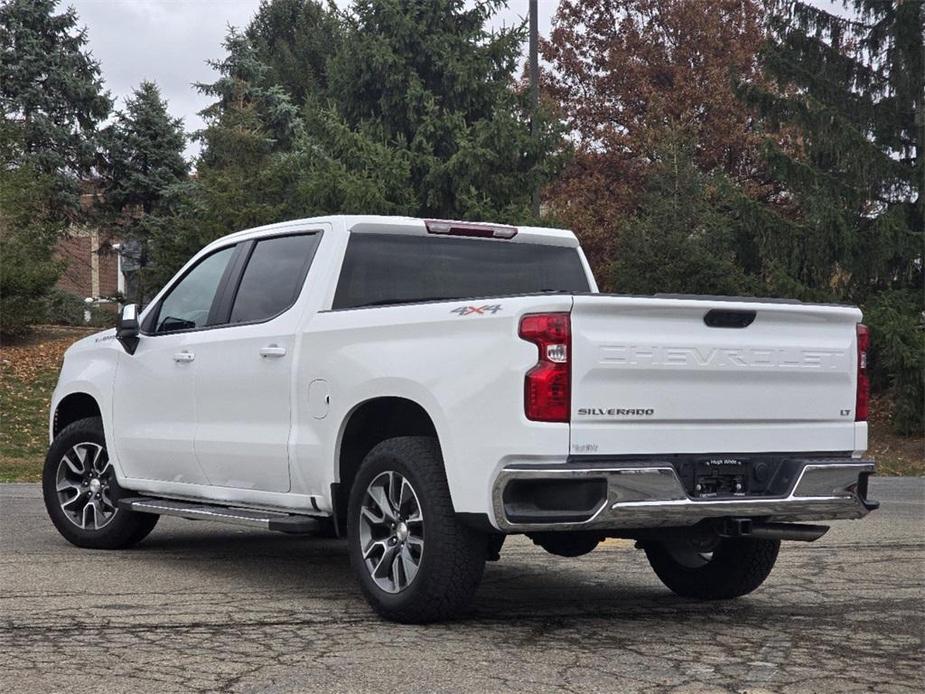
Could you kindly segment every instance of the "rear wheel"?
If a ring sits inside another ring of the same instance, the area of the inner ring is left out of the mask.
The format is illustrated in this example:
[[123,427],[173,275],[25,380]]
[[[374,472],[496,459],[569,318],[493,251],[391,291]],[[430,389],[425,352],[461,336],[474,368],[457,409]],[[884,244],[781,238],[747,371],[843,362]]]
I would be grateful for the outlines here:
[[646,544],[644,548],[650,565],[664,585],[680,596],[708,600],[731,599],[750,593],[759,587],[769,575],[776,561],[780,546],[780,540],[756,539],[739,539],[721,538],[710,548],[687,539]]
[[120,509],[117,504],[120,491],[108,454],[101,420],[97,418],[86,418],[68,425],[54,439],[47,455],[43,472],[43,496],[48,515],[61,535],[73,544],[81,547],[100,549],[118,549],[134,545],[148,535],[157,523],[159,516]]
[[484,567],[487,543],[484,535],[458,522],[454,514],[438,445],[434,439],[425,437],[398,437],[381,442],[367,455],[352,486],[348,511],[348,538],[351,563],[369,604],[382,616],[399,622],[420,623],[450,618],[466,607],[477,589]]

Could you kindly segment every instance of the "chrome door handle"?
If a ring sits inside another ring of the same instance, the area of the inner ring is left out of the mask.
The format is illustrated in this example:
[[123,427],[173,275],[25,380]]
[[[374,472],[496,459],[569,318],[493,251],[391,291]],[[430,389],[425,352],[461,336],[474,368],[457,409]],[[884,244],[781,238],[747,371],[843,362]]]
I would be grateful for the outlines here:
[[286,348],[273,344],[272,344],[259,349],[260,356],[265,358],[270,357],[274,357],[276,358],[286,356]]
[[186,363],[191,362],[195,359],[195,355],[191,352],[187,351],[182,351],[174,354],[173,357],[174,361],[180,363]]

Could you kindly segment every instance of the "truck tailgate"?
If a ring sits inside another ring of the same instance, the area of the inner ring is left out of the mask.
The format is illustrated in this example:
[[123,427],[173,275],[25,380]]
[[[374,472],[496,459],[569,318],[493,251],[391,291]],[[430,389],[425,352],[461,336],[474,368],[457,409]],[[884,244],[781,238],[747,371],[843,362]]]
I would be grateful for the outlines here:
[[629,455],[647,453],[708,453],[853,451],[866,446],[866,425],[861,423],[856,446],[855,406],[857,373],[856,328],[861,312],[853,307],[709,299],[577,295],[572,310],[572,376],[571,453],[595,455]]

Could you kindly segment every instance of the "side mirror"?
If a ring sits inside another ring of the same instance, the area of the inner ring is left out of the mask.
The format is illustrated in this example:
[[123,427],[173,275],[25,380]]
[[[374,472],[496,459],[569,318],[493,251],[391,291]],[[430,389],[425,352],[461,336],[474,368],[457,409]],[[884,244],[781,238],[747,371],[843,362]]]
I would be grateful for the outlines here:
[[139,325],[136,304],[128,304],[124,306],[117,322],[116,333],[116,337],[128,354],[134,354],[136,350],[139,340]]

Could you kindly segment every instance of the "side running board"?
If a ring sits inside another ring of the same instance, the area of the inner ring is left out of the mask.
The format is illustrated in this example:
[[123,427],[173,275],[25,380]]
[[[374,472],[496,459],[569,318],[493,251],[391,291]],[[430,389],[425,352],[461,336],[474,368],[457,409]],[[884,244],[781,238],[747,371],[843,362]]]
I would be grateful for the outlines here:
[[319,530],[320,526],[318,519],[306,516],[259,510],[221,506],[202,503],[147,497],[131,497],[118,500],[118,506],[123,509],[137,512],[179,517],[192,520],[210,520],[289,533],[313,533]]

